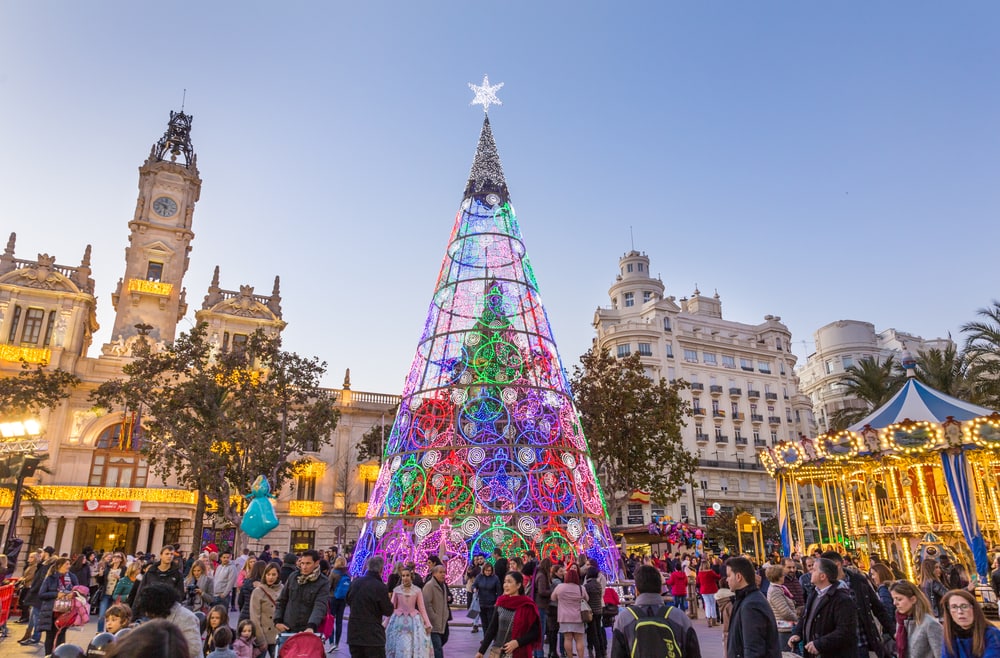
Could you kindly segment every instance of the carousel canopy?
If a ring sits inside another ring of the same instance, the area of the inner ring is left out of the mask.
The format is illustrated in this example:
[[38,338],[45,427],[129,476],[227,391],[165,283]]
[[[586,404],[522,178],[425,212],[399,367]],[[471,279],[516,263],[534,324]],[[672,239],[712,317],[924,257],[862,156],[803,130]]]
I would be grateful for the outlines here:
[[850,431],[859,432],[868,426],[878,429],[906,420],[942,423],[949,417],[961,422],[992,414],[992,410],[957,399],[927,386],[911,377],[894,397],[859,422],[849,427]]

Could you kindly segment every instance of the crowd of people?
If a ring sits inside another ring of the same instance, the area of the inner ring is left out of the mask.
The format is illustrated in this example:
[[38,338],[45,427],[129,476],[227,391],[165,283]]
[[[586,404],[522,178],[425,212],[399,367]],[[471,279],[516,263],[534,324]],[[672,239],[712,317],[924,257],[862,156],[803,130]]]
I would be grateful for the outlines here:
[[[677,554],[672,558],[629,559],[628,567],[635,570],[637,588],[639,570],[648,565],[665,574],[662,599],[671,601],[676,610],[686,610],[690,618],[697,618],[700,601],[710,626],[721,623],[726,658],[779,658],[785,651],[809,658],[820,656],[851,658],[1000,658],[1000,630],[987,621],[983,608],[975,596],[976,580],[969,577],[963,565],[953,564],[946,555],[919,563],[919,583],[906,580],[898,565],[874,558],[868,571],[857,568],[850,557],[836,551],[816,552],[803,559],[797,556],[782,559],[775,555],[759,566],[746,557],[710,556],[704,559]],[[1000,555],[990,582],[1000,590]]]
[[[1000,658],[1000,631],[988,622],[975,594],[976,580],[945,556],[920,562],[918,583],[906,580],[896,564],[873,559],[869,569],[859,569],[849,557],[834,550],[780,559],[775,555],[759,566],[744,556],[629,557],[623,565],[634,582],[635,601],[623,602],[595,563],[584,556],[563,562],[529,552],[507,558],[498,550],[491,556],[477,556],[463,575],[473,633],[483,632],[476,658],[631,658],[638,656],[700,658],[701,648],[692,621],[704,613],[709,626],[720,625],[726,658],[778,658],[786,651],[808,658]],[[17,589],[24,645],[43,644],[47,656],[64,641],[66,600],[89,593],[90,612],[98,617],[98,634],[91,643],[109,655],[130,658],[259,658],[278,655],[281,645],[310,631],[320,654],[340,650],[346,608],[352,614],[345,638],[352,658],[443,658],[455,613],[447,566],[432,554],[420,568],[412,561],[386,567],[381,556],[369,558],[365,575],[351,579],[345,556],[308,550],[298,553],[206,551],[186,557],[173,546],[166,546],[155,556],[84,552],[76,556],[57,556],[50,546],[29,555]],[[1000,556],[990,582],[1000,586]]]

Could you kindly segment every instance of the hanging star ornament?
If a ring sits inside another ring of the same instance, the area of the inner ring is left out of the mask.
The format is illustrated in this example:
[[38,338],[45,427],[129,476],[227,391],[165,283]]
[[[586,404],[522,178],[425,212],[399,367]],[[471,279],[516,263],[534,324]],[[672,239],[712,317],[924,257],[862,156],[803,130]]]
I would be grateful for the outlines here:
[[468,83],[469,88],[476,94],[470,105],[474,105],[478,104],[483,106],[484,112],[488,112],[490,104],[502,105],[502,102],[496,97],[496,92],[504,86],[502,82],[495,85],[490,85],[488,76],[484,75],[483,81],[482,85],[476,85],[472,83]]

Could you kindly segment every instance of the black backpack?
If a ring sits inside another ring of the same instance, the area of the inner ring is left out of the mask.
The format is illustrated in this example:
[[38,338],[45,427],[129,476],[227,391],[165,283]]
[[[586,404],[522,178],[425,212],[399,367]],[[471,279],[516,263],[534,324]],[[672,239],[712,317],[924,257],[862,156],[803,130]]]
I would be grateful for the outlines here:
[[644,608],[630,604],[626,609],[635,617],[634,636],[632,645],[629,649],[630,658],[682,658],[682,654],[673,630],[667,620],[672,606],[666,605],[661,606],[651,614],[647,616]]

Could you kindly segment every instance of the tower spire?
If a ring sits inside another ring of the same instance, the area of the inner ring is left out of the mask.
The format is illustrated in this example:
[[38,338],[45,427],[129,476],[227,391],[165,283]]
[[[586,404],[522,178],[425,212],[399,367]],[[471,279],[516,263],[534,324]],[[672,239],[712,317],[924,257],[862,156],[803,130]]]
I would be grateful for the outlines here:
[[179,157],[183,159],[182,166],[188,169],[197,169],[197,157],[194,151],[190,135],[193,116],[184,113],[183,109],[178,112],[171,111],[166,132],[152,148],[150,154],[150,159],[159,162],[168,161],[176,164]]
[[4,274],[14,270],[14,254],[16,238],[16,232],[11,232],[4,251],[2,255],[0,255],[0,274]]
[[483,125],[465,192],[464,197],[483,196],[493,193],[500,197],[500,202],[509,202],[509,195],[495,141],[493,136],[488,115],[484,117]]

